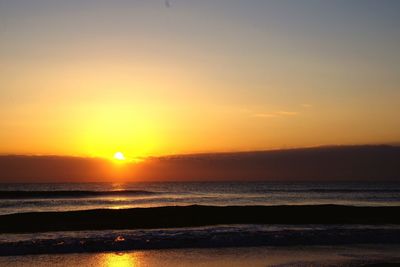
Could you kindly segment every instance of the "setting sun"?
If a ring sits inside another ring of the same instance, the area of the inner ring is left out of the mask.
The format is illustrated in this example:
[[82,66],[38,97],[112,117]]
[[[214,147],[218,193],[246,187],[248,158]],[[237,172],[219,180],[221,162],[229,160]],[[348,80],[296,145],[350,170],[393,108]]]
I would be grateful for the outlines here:
[[125,157],[122,152],[116,152],[114,155],[114,159],[121,161],[125,160]]

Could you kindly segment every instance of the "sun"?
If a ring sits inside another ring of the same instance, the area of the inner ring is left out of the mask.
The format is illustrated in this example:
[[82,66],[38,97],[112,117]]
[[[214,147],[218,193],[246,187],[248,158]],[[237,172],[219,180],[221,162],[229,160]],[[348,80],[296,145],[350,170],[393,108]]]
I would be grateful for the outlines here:
[[116,152],[114,155],[114,159],[119,160],[117,161],[121,161],[125,160],[125,157],[122,152]]

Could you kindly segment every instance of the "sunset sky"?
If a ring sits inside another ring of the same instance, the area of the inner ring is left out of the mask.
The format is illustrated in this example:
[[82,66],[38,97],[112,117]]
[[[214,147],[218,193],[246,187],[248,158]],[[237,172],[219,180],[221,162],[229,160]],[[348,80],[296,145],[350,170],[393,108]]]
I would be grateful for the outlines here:
[[400,1],[375,0],[297,1],[276,0],[272,1],[251,0],[235,1],[176,0],[112,1],[0,0],[0,154],[33,154],[111,157],[119,150],[128,158],[199,152],[241,151],[342,144],[398,143],[400,139]]

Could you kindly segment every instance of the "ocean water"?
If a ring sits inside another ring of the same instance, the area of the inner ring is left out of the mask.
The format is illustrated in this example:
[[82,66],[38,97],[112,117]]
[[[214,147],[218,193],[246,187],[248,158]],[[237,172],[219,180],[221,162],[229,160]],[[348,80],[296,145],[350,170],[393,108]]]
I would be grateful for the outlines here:
[[168,182],[166,183],[71,183],[65,184],[61,183],[45,184],[0,184],[0,215],[27,212],[84,210],[104,208],[113,209],[183,205],[216,205],[220,206],[235,205],[301,205],[332,204],[362,206],[400,206],[400,183],[282,183],[260,182],[201,182],[179,183]]
[[[17,213],[55,211],[60,212],[76,210],[139,208],[182,205],[215,205],[220,206],[237,205],[241,206],[258,205],[310,205],[333,204],[359,206],[400,206],[400,183],[296,183],[240,182],[221,183],[217,182],[201,183],[174,183],[94,183],[58,184],[0,184],[0,216]],[[156,249],[247,247],[289,247],[306,245],[335,247],[345,245],[368,244],[383,245],[400,245],[400,225],[394,225],[273,225],[232,225],[214,225],[199,227],[187,227],[163,229],[151,229],[45,232],[37,233],[0,233],[0,256],[36,254],[77,253],[90,252],[151,250]]]

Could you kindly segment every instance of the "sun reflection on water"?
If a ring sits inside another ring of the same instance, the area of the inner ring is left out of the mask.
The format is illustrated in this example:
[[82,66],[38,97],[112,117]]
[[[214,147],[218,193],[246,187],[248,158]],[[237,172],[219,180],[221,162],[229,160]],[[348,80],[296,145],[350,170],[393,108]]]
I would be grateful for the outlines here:
[[139,259],[135,254],[129,253],[107,253],[109,254],[104,254],[101,260],[103,264],[102,265],[102,266],[109,267],[136,267],[140,265],[140,263]]

